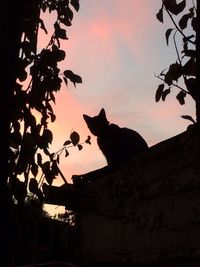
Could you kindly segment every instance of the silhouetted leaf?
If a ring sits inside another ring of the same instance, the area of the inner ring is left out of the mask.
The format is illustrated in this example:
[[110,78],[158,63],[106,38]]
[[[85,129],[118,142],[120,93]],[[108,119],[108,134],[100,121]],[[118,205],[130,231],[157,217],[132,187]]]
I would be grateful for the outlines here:
[[178,81],[178,79],[182,76],[183,72],[182,71],[182,67],[181,65],[177,63],[172,63],[174,64],[171,64],[168,71],[165,75],[165,81],[169,86],[172,85],[173,81]]
[[59,169],[57,164],[57,160],[53,160],[53,162],[51,168],[52,174],[55,176],[57,176],[59,172]]
[[44,30],[45,33],[48,34],[48,32],[42,19],[39,19],[40,26],[42,30]]
[[70,26],[72,25],[71,20],[66,14],[63,18],[61,15],[60,20],[64,25],[69,27]]
[[188,49],[186,50],[185,50],[182,52],[186,55],[184,56],[191,57],[195,58],[196,56],[196,50]]
[[48,156],[49,156],[49,152],[47,148],[43,148],[44,153]]
[[79,143],[80,137],[78,133],[74,131],[70,134],[70,138],[73,145],[75,146]]
[[176,0],[163,0],[163,3],[167,10],[169,10],[172,14],[177,15],[183,11],[186,5],[186,1],[184,0],[178,4],[177,4]]
[[195,17],[193,17],[191,23],[193,29],[196,33],[197,27],[197,18]]
[[187,115],[182,115],[181,117],[184,119],[188,120],[195,124],[196,122],[191,116]]
[[73,18],[73,12],[68,6],[65,11],[65,15],[71,22]]
[[31,178],[29,182],[29,191],[35,194],[37,194],[38,188],[38,183],[36,179],[35,178]]
[[27,73],[26,70],[21,68],[18,74],[18,77],[21,82],[25,81],[27,77]]
[[52,53],[54,57],[54,59],[58,62],[62,61],[63,59],[64,61],[65,55],[65,51],[58,48],[58,46],[54,45],[52,47]]
[[69,153],[67,149],[65,149],[65,157],[69,156]]
[[185,104],[185,100],[186,94],[184,91],[180,91],[177,95],[176,97],[180,104],[183,105]]
[[37,176],[38,172],[38,165],[34,163],[31,167],[31,171],[35,178]]
[[19,178],[16,178],[14,182],[13,189],[12,187],[13,192],[12,192],[15,197],[19,202],[23,203],[24,200],[27,192],[26,188],[25,183],[19,180]]
[[71,4],[78,13],[80,7],[79,2],[79,0],[71,0],[70,2]]
[[19,145],[21,145],[22,137],[20,132],[14,132],[10,134],[10,146],[16,149],[18,149]]
[[52,114],[53,112],[53,110],[49,102],[46,102],[46,107]]
[[196,63],[194,58],[190,58],[183,67],[183,73],[186,75],[191,76],[195,76],[196,74],[196,70],[195,72],[196,68]]
[[53,122],[57,119],[56,118],[55,114],[51,113],[49,113],[49,114],[51,118],[51,122]]
[[[54,33],[55,38],[60,39],[58,38],[62,39],[66,39],[67,40],[68,39],[66,34],[66,30],[61,28],[59,24],[58,23],[57,21],[54,25],[55,31],[55,35]],[[70,24],[71,26],[71,23]]]
[[52,143],[53,138],[53,134],[52,133],[49,129],[45,129],[43,133],[43,136],[42,136],[46,141],[48,143]]
[[170,88],[169,88],[165,90],[164,90],[162,94],[162,100],[165,101],[167,95],[171,92]]
[[187,14],[183,15],[181,19],[179,21],[179,25],[182,30],[186,28],[187,26],[188,21],[191,16],[190,12],[189,14]]
[[45,10],[46,12],[47,7],[46,3],[42,2],[41,4],[41,8],[44,14]]
[[40,167],[42,166],[42,157],[40,153],[38,153],[37,156],[37,162]]
[[82,151],[83,146],[80,144],[77,145],[77,146],[80,152],[81,149]]
[[63,77],[63,79],[67,87],[68,87],[68,81],[66,77]]
[[54,174],[50,171],[52,170],[50,170],[45,174],[45,178],[48,184],[51,185],[52,185],[52,183],[55,178]]
[[157,89],[156,91],[155,100],[157,102],[160,100],[164,89],[164,83],[162,84],[160,84]]
[[42,192],[41,189],[38,188],[37,192],[36,193],[37,196],[41,204],[44,200],[44,197]]
[[198,87],[196,78],[188,78],[190,79],[185,79],[185,83],[189,93],[190,93],[194,100],[195,99],[198,97],[198,95],[197,97],[199,89]]
[[43,163],[42,166],[42,170],[45,174],[50,168],[50,161],[47,161]]
[[174,29],[173,28],[169,28],[169,30],[168,28],[165,34],[167,46],[169,43],[169,38],[171,33]]
[[55,105],[55,97],[52,91],[51,93],[50,91],[49,96],[50,94],[50,98],[54,103]]
[[91,140],[91,136],[88,136],[85,142],[86,143],[91,145],[91,141],[89,140]]
[[63,73],[67,79],[68,78],[74,85],[74,87],[76,83],[82,83],[82,78],[78,75],[74,74],[71,70],[65,70]]
[[157,19],[161,22],[163,23],[163,9],[162,7],[156,15]]
[[177,5],[177,9],[178,15],[180,13],[185,9],[186,5],[186,0],[184,0],[178,4]]
[[70,145],[72,142],[70,140],[66,140],[63,145],[64,146]]

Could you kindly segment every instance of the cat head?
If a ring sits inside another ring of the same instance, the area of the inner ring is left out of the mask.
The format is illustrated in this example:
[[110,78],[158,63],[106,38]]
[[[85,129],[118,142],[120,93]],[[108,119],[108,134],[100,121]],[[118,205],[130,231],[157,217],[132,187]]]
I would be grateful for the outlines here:
[[84,114],[83,117],[91,133],[96,136],[100,136],[104,131],[107,127],[109,124],[108,119],[107,121],[105,110],[102,108],[100,112],[97,116],[91,117],[87,115]]

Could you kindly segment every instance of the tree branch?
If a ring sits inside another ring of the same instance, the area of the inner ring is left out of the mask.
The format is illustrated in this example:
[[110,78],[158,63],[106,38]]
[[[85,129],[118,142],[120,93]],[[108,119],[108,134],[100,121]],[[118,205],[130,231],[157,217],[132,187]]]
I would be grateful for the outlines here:
[[[188,38],[187,37],[179,27],[175,21],[172,15],[169,10],[165,7],[164,2],[163,5],[171,20],[178,31],[184,38]],[[194,42],[189,39],[188,42],[193,43],[191,44],[195,44],[195,42]]]
[[[175,88],[176,87],[187,94],[191,95],[188,91],[176,84],[172,82],[172,84]],[[161,80],[165,83],[166,83],[165,80],[158,75],[156,75],[154,74],[155,77]]]

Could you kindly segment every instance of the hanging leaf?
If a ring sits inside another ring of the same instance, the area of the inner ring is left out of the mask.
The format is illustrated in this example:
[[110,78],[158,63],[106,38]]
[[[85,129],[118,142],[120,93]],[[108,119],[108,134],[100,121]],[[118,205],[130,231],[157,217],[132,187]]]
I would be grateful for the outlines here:
[[186,75],[191,76],[195,76],[196,74],[196,63],[194,58],[192,56],[186,63],[183,67],[183,73]]
[[48,34],[48,32],[42,19],[40,17],[39,21],[41,29],[44,30],[45,33]]
[[55,114],[51,113],[49,113],[49,114],[51,118],[51,122],[53,122],[57,119],[56,118]]
[[186,0],[183,0],[183,1],[178,4],[177,3],[177,8],[176,12],[179,14],[180,13],[185,9],[186,5]]
[[179,21],[179,25],[182,30],[186,28],[187,26],[188,21],[191,16],[190,12],[189,14],[187,14],[183,15],[181,19]]
[[65,149],[65,157],[69,156],[69,153],[67,149]]
[[47,161],[43,163],[42,166],[42,170],[45,174],[46,173],[50,170],[50,161]]
[[31,167],[31,171],[35,178],[37,176],[38,172],[38,165],[34,163]]
[[169,30],[168,28],[165,34],[167,46],[169,43],[169,38],[171,33],[174,29],[173,28],[169,28]]
[[177,4],[176,0],[163,0],[163,3],[167,10],[171,12],[172,14],[177,15],[183,11],[186,5],[186,0],[184,0],[178,4]]
[[161,22],[163,23],[163,9],[162,7],[156,15],[156,18]]
[[187,115],[182,115],[181,118],[188,120],[195,124],[196,122],[191,116]]
[[164,89],[164,83],[162,84],[160,84],[157,89],[156,91],[155,100],[157,102],[160,100]]
[[170,88],[169,88],[165,90],[164,90],[162,94],[162,100],[165,101],[167,95],[171,92]]
[[51,167],[51,172],[55,175],[53,176],[57,176],[59,173],[59,169],[57,164],[57,160],[53,160],[53,163]]
[[38,153],[37,156],[37,162],[40,167],[42,166],[42,157],[40,153]]
[[197,19],[196,17],[193,17],[191,23],[191,25],[194,31],[196,32],[197,28],[197,22],[198,24]]
[[52,185],[52,183],[55,178],[55,176],[52,171],[49,170],[45,175],[45,178],[48,184],[51,185]]
[[79,150],[79,151],[83,149],[83,146],[80,144],[77,145],[77,146]]
[[68,81],[66,77],[63,77],[63,79],[66,85],[67,88],[68,86]]
[[[56,22],[54,25],[55,31],[54,38],[58,39],[61,38],[59,39],[63,39],[67,40],[68,39],[67,37],[66,30],[61,28],[59,24]],[[68,26],[71,26],[71,22],[70,25]]]
[[183,105],[185,104],[185,100],[186,94],[184,91],[180,91],[177,95],[176,97],[180,104]]
[[29,184],[29,191],[35,194],[37,194],[38,188],[38,183],[36,179],[35,178],[31,178]]
[[72,21],[73,19],[73,11],[68,7],[65,12],[66,12],[66,14],[69,20]]
[[65,70],[63,73],[65,77],[69,79],[74,85],[75,87],[76,83],[82,83],[82,78],[78,75],[74,74],[71,70]]
[[46,139],[48,143],[52,143],[53,138],[53,134],[52,133],[49,129],[45,129],[43,134],[43,138],[47,138]]
[[165,81],[169,86],[172,85],[173,81],[178,81],[178,80],[183,74],[182,66],[181,65],[177,63],[172,63],[174,64],[171,64],[168,71],[165,75]]
[[184,55],[188,57],[192,57],[195,58],[196,56],[196,50],[188,49],[183,51]]
[[70,145],[72,142],[70,140],[66,140],[63,145],[64,146]]
[[80,141],[80,137],[78,133],[74,131],[73,131],[70,136],[71,141],[74,146],[78,145],[79,141]]
[[91,136],[88,136],[85,142],[86,143],[91,145],[91,141],[89,140],[91,140]]
[[78,13],[80,7],[79,0],[71,0],[70,2],[71,4]]

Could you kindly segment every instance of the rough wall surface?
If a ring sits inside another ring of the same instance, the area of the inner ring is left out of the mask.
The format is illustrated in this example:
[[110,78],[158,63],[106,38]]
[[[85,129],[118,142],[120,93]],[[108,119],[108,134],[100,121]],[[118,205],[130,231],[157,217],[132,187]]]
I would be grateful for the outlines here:
[[200,129],[193,127],[179,135],[158,144],[152,147],[145,153],[141,155],[115,173],[100,180],[89,186],[82,196],[81,217],[81,242],[82,262],[88,262],[97,261],[101,262],[145,263],[165,261],[165,260],[182,257],[200,258]]

